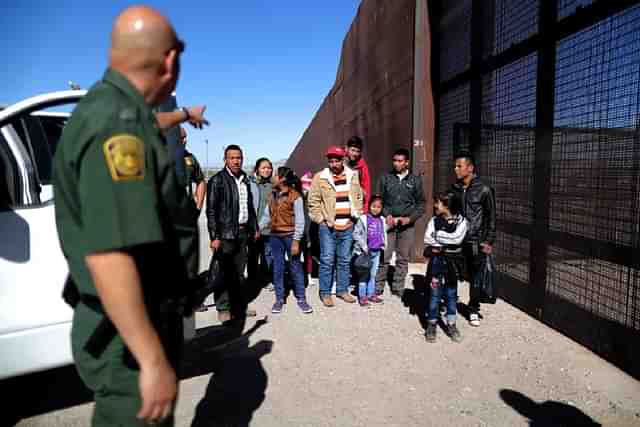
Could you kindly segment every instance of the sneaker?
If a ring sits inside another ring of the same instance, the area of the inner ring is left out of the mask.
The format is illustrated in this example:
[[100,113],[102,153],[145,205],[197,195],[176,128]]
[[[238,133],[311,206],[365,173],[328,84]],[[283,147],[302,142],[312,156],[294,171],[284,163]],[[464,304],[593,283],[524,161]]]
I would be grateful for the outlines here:
[[333,298],[329,295],[324,295],[326,296],[321,296],[321,301],[325,307],[334,307],[335,304],[334,303]]
[[278,300],[273,304],[272,309],[272,313],[276,314],[281,313],[283,308],[284,302],[280,300]]
[[356,302],[356,298],[350,294],[348,293],[344,293],[336,296],[339,298],[343,300],[344,302],[349,303],[354,303]]
[[369,305],[369,301],[367,297],[364,297],[359,300],[359,305],[363,307],[368,307]]
[[479,314],[475,313],[471,313],[469,317],[469,322],[471,326],[478,327],[480,326],[480,321]]
[[427,342],[432,343],[436,341],[437,329],[437,327],[435,323],[429,323],[426,330],[425,334],[425,338]]
[[455,323],[453,324],[449,324],[447,329],[449,330],[447,331],[449,336],[454,342],[459,343],[463,340],[460,333]]
[[308,314],[312,313],[313,311],[312,307],[305,301],[307,300],[299,300],[298,302],[298,306],[303,313]]
[[378,295],[374,295],[368,298],[369,303],[370,302],[376,304],[383,304],[384,302],[384,300]]

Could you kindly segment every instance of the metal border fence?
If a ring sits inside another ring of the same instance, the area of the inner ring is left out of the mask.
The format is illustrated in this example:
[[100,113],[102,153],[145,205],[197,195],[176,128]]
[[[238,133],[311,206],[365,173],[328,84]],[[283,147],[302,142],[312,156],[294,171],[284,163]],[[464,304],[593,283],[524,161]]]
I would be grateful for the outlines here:
[[497,250],[502,293],[506,300],[586,346],[640,379],[640,334],[640,6],[638,1],[594,0],[451,0],[435,2],[432,17],[436,119],[435,188],[442,191],[452,183],[453,154],[460,149],[469,149],[477,156],[479,172],[496,190],[498,215]]

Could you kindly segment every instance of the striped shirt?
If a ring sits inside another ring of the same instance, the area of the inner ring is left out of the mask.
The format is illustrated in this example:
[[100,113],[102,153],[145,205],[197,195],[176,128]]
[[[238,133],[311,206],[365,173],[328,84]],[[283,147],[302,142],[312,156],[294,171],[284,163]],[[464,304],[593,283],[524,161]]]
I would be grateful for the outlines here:
[[347,180],[344,170],[343,173],[337,176],[332,176],[334,186],[336,193],[336,206],[335,229],[338,231],[343,231],[348,229],[353,225],[350,221],[351,217],[351,204],[349,196],[350,192],[350,186]]

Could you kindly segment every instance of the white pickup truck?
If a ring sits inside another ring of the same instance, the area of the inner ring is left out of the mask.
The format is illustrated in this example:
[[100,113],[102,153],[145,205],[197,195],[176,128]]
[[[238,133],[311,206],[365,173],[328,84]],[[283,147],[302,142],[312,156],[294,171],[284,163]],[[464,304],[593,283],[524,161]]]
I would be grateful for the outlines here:
[[[50,93],[30,98],[0,110],[0,379],[36,372],[73,363],[70,345],[72,311],[61,298],[62,288],[68,272],[67,265],[60,248],[55,223],[53,192],[51,180],[53,155],[69,113],[49,112],[50,107],[69,111],[86,93],[83,89]],[[208,253],[206,249],[201,251],[200,270],[206,269]],[[186,323],[186,331],[195,329],[193,318]],[[200,228],[204,233],[204,215],[201,215]]]

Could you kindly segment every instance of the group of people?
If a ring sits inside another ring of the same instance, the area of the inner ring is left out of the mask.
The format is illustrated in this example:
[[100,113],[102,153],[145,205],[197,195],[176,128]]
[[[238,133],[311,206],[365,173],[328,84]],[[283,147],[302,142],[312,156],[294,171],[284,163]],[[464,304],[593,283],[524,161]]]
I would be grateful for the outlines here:
[[[259,159],[252,177],[242,172],[243,152],[236,144],[225,148],[225,167],[206,183],[196,159],[181,146],[180,156],[172,152],[162,132],[187,122],[198,128],[205,124],[204,107],[161,110],[161,106],[171,97],[180,75],[180,57],[185,48],[169,21],[154,8],[133,5],[114,20],[108,70],[78,104],[65,127],[54,158],[53,179],[57,230],[69,270],[64,299],[74,308],[71,342],[74,363],[84,383],[94,392],[93,426],[172,425],[178,383],[176,373],[184,340],[182,319],[196,293],[191,285],[197,282],[198,237],[197,220],[205,198],[210,247],[222,271],[222,287],[215,290],[215,302],[220,320],[225,322],[251,315],[247,284],[273,282],[275,294],[273,313],[282,311],[285,300],[285,272],[289,273],[299,308],[306,314],[313,311],[307,300],[301,254],[308,263],[319,252],[319,296],[324,307],[333,307],[332,286],[335,281],[337,298],[349,304],[357,301],[348,291],[353,277],[359,281],[358,294],[360,305],[381,304],[390,262],[395,252],[395,272],[390,284],[391,294],[402,298],[416,221],[424,215],[425,201],[421,178],[410,173],[410,153],[402,148],[393,154],[393,169],[379,179],[377,193],[372,195],[369,171],[362,157],[363,140],[355,136],[342,146],[333,146],[326,151],[327,168],[299,179],[290,168],[279,168],[274,175],[270,161]],[[450,191],[436,198],[437,217],[430,221],[426,236],[432,297],[427,318],[434,327],[442,295],[447,298],[447,322],[454,327],[457,282],[465,273],[471,277],[481,268],[495,241],[495,203],[492,189],[475,174],[473,157],[465,153],[456,158],[455,171],[459,181]],[[470,324],[479,326],[480,299],[472,290]],[[354,257],[366,260],[364,269],[353,269]],[[185,191],[186,176],[197,185],[193,191]],[[429,328],[426,339],[435,340],[435,328]]]
[[[335,307],[334,297],[348,303],[358,303],[364,307],[383,303],[383,296],[388,280],[391,295],[402,298],[416,232],[415,224],[425,213],[425,199],[421,178],[410,171],[410,154],[405,148],[393,152],[391,171],[380,177],[376,192],[372,193],[368,166],[362,155],[364,141],[355,135],[342,146],[330,146],[325,154],[328,166],[314,174],[307,172],[300,179],[290,167],[282,166],[274,172],[271,160],[259,158],[250,177],[242,169],[243,154],[240,147],[231,144],[225,151],[225,166],[208,183],[207,218],[214,259],[222,266],[224,279],[214,295],[220,321],[225,322],[239,316],[255,315],[255,311],[248,308],[248,287],[272,284],[275,297],[271,312],[278,315],[284,309],[289,284],[303,314],[314,312],[306,296],[308,277],[312,274],[314,259],[319,261],[319,299],[325,307]],[[435,216],[429,221],[424,237],[425,249],[424,255],[428,262],[426,277],[431,289],[426,316],[428,320],[426,340],[435,342],[440,306],[446,307],[447,333],[455,342],[461,339],[456,323],[458,281],[472,280],[482,269],[495,241],[495,203],[493,190],[475,174],[475,162],[471,154],[464,152],[455,157],[455,171],[458,181],[449,191],[438,194],[434,199]],[[480,326],[480,298],[472,285],[469,306],[469,321],[472,326]],[[388,277],[389,264],[395,254],[394,277]]]

